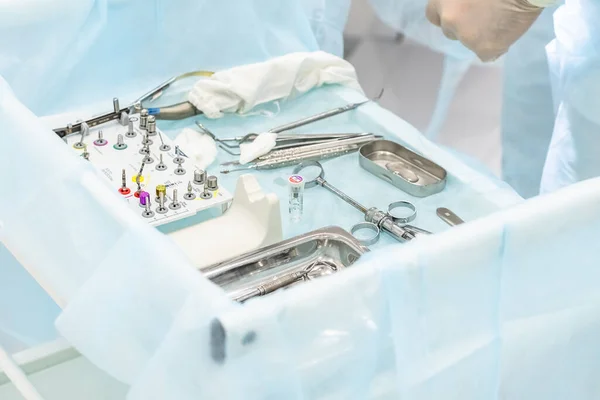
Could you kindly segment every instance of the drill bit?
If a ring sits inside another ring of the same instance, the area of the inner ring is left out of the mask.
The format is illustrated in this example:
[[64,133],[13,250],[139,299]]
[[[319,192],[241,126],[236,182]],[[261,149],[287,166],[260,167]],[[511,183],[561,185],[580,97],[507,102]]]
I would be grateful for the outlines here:
[[187,192],[184,196],[184,199],[187,200],[194,200],[196,197],[195,193],[193,191],[193,187],[191,181],[189,181],[188,184],[187,188]]
[[178,191],[177,189],[173,189],[172,201],[170,205],[169,206],[172,210],[176,210],[180,208],[181,208],[181,204],[178,200]]
[[159,131],[158,134],[162,144],[159,149],[159,150],[164,151],[168,151],[172,148],[169,145],[165,144],[161,133]]
[[159,156],[159,164],[157,164],[156,169],[156,170],[161,171],[163,171],[167,169],[167,165],[163,163],[163,156],[161,153]]

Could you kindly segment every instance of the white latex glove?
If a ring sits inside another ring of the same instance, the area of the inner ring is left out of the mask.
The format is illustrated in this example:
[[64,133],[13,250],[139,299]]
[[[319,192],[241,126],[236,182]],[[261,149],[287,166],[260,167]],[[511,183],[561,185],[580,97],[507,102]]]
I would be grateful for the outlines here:
[[550,2],[546,0],[503,0],[429,0],[426,12],[427,18],[434,24],[441,27],[443,32],[449,39],[461,41],[468,48],[475,52],[482,61],[493,61],[508,51],[509,47],[527,31],[540,14],[543,6]]

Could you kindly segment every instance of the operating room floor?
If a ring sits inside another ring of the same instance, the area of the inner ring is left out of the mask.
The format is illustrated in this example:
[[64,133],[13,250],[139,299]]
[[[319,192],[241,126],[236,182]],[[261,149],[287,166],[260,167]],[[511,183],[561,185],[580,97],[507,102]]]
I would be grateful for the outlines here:
[[[361,84],[368,95],[375,95],[383,86],[385,93],[380,103],[422,131],[426,129],[430,116],[435,104],[439,82],[441,77],[443,56],[407,38],[399,38],[395,32],[384,25],[371,10],[367,0],[354,0],[352,6],[345,34],[345,56],[356,68]],[[459,87],[450,108],[447,120],[441,131],[438,142],[451,147],[478,160],[499,176],[501,167],[500,115],[501,111],[502,69],[497,66],[472,66]]]

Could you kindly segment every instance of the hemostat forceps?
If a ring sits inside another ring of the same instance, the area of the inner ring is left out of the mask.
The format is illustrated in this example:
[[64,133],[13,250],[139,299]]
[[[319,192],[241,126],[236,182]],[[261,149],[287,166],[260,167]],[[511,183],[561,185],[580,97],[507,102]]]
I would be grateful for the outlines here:
[[[416,209],[411,205],[414,212],[411,216],[402,220],[382,211],[376,207],[368,208],[362,205],[355,200],[327,182],[324,178],[324,170],[322,165],[317,161],[313,161],[298,165],[294,170],[295,175],[305,168],[314,167],[318,168],[320,172],[316,178],[305,183],[305,188],[311,188],[317,186],[321,186],[334,194],[364,214],[366,222],[372,223],[400,242],[404,242],[409,241],[423,235],[431,234],[431,232],[404,223],[411,221],[416,215]],[[397,208],[399,204],[398,202],[390,204],[390,209]]]

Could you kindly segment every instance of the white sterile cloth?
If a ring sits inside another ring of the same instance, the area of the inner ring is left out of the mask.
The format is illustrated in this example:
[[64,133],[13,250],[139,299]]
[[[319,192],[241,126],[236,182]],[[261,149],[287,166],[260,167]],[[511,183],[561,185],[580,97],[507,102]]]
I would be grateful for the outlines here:
[[220,118],[227,112],[244,114],[248,112],[257,105],[307,92],[311,89],[326,84],[340,84],[354,89],[363,93],[358,81],[354,67],[348,62],[336,56],[321,51],[292,53],[263,62],[241,66],[218,72],[209,78],[199,80],[189,93],[189,101],[209,118]]

